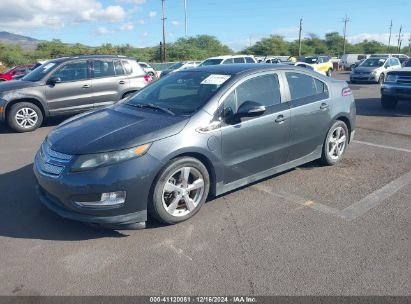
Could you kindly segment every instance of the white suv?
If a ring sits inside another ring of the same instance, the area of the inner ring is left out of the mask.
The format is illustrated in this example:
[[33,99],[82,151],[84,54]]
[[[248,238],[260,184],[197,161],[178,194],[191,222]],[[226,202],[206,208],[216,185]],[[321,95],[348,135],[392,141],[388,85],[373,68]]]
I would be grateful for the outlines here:
[[251,55],[229,55],[225,56],[221,56],[213,57],[207,59],[202,62],[199,66],[205,66],[222,64],[243,63],[257,63],[256,59]]

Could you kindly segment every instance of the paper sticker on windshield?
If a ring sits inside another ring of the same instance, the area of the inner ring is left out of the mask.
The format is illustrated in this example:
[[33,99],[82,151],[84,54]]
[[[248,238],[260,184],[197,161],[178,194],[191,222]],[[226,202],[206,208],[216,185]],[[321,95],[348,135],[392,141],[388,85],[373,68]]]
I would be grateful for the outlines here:
[[230,78],[230,75],[223,75],[215,74],[211,74],[205,79],[201,82],[201,84],[216,85],[220,85],[222,84]]

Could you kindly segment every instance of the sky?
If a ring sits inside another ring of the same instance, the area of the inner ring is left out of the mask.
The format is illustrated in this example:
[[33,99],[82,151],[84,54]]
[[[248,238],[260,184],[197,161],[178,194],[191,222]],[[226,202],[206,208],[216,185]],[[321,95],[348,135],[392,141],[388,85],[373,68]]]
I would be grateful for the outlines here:
[[[349,41],[354,43],[367,39],[374,39],[388,44],[389,26],[392,19],[393,36],[391,45],[396,45],[400,26],[404,35],[402,46],[408,45],[411,29],[411,19],[409,15],[411,8],[411,0],[296,0],[292,1],[268,0],[187,0],[187,36],[206,34],[214,36],[234,50],[238,51],[271,34],[278,34],[289,40],[298,39],[299,19],[303,17],[303,37],[313,33],[322,37],[328,32],[336,31],[342,34],[344,22],[342,21],[347,14],[350,20],[347,24],[347,36]],[[155,46],[162,40],[161,0],[0,0],[0,31],[6,31],[20,34],[43,40],[59,39],[67,43],[80,43],[91,46],[97,46],[103,43],[122,44],[128,43],[136,47]],[[185,35],[184,0],[165,0],[166,34],[166,41],[171,42]]]

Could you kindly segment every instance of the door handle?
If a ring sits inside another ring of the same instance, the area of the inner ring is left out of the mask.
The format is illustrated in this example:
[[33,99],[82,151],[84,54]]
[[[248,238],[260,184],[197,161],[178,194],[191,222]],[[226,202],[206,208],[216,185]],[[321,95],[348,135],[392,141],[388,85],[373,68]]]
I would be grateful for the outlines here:
[[119,80],[119,84],[125,84],[125,81],[121,80],[120,82]]
[[320,107],[321,110],[324,110],[328,108],[330,106],[328,104],[324,103],[322,103]]
[[81,87],[83,88],[90,88],[90,85],[86,84]]
[[286,118],[285,119],[284,115],[280,114],[280,116],[279,114],[275,120],[276,123],[280,123],[284,122]]

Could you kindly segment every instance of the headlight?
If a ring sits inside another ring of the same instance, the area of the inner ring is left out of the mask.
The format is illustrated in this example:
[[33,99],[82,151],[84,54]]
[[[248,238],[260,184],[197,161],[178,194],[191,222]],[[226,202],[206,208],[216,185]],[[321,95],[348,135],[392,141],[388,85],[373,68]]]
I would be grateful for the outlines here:
[[377,72],[376,70],[375,70],[371,72],[371,76],[375,76]]
[[398,76],[394,74],[388,74],[385,80],[387,82],[396,82],[397,80],[397,78]]
[[131,159],[139,157],[145,154],[148,150],[151,144],[145,144],[140,146],[118,151],[108,152],[96,154],[80,155],[76,160],[70,170],[74,172],[79,171],[83,171],[120,162]]

